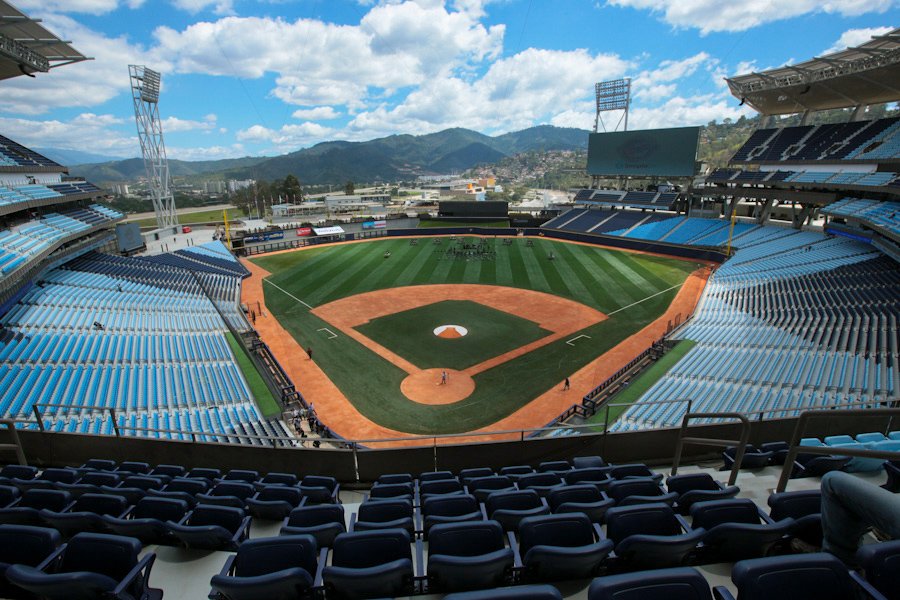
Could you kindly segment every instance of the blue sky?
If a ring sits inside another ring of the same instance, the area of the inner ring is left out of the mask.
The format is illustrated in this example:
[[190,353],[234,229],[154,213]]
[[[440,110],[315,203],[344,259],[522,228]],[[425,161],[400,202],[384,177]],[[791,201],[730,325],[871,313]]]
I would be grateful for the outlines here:
[[545,123],[589,129],[593,122],[593,83],[621,77],[633,78],[633,102],[629,125],[633,129],[699,124],[753,114],[728,94],[723,77],[801,61],[830,50],[858,44],[899,24],[900,0],[471,0],[12,0],[14,4],[95,60],[0,83],[0,132],[27,145],[75,149],[121,157],[139,156],[126,66],[140,63],[163,73],[163,90],[159,106],[169,157],[190,160],[282,154],[331,139],[364,140],[400,133],[420,134],[464,126],[491,135]]

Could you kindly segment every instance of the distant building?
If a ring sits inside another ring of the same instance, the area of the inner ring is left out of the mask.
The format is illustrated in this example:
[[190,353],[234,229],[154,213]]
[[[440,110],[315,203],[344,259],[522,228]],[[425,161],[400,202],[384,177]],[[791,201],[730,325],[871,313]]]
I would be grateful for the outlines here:
[[374,194],[358,194],[348,195],[344,194],[326,195],[325,200],[325,204],[329,212],[352,212],[358,210],[362,210],[383,207],[391,202],[390,194],[386,193],[376,193]]
[[124,183],[120,183],[118,184],[111,184],[110,188],[114,195],[119,196],[129,196],[130,192],[129,185]]
[[225,181],[208,181],[204,183],[204,191],[208,194],[221,194],[225,193],[227,189],[227,185]]
[[251,179],[241,180],[235,180],[231,179],[233,180],[228,180],[227,185],[228,192],[232,193],[242,189],[246,189],[255,184],[255,180]]

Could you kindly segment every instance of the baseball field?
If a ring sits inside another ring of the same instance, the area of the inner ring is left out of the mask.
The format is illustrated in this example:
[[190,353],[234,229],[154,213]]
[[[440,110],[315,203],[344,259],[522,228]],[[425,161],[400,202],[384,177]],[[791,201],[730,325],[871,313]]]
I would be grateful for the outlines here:
[[[562,399],[574,403],[597,382],[590,371],[603,378],[603,354],[661,318],[688,277],[703,267],[700,263],[539,238],[422,237],[386,239],[309,248],[251,259],[251,270],[265,279],[260,283],[268,318],[292,340],[285,346],[260,329],[282,363],[294,363],[302,372],[294,382],[308,400],[314,400],[303,384],[321,371],[328,381],[331,395],[343,395],[360,416],[386,431],[425,435],[469,432],[488,427],[516,413],[547,392],[569,394]],[[350,438],[341,429],[354,417],[346,412],[330,417],[322,408],[332,399],[320,391],[319,414],[330,428]],[[572,391],[561,390],[565,377],[573,378]],[[305,350],[312,350],[312,360],[306,359]]]

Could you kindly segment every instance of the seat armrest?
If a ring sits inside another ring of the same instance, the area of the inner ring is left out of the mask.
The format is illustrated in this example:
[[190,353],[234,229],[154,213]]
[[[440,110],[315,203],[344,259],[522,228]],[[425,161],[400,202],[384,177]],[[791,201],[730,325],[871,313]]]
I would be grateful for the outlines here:
[[352,532],[355,530],[355,526],[357,519],[357,513],[355,512],[351,514],[350,521],[348,529],[348,532]]
[[762,524],[774,524],[776,521],[773,519],[765,512],[762,509],[759,505],[756,505],[757,513],[761,520]]
[[156,552],[151,552],[144,556],[118,584],[112,594],[113,597],[121,597],[125,590],[135,582],[139,576],[143,573],[142,581],[144,588],[149,587],[149,574],[156,557]]
[[692,532],[692,527],[682,515],[675,513],[675,518],[679,523],[682,529],[686,533]]
[[483,518],[483,520],[489,520],[489,518],[487,512],[485,503],[482,502],[478,504]]
[[415,553],[414,576],[416,579],[420,579],[424,577],[424,551],[422,539],[416,537],[415,542]]
[[251,519],[250,515],[243,518],[241,525],[240,525],[232,538],[232,542],[237,546],[242,541],[249,537],[249,528]]
[[730,591],[724,586],[713,586],[713,596],[715,600],[736,600]]
[[228,556],[228,557],[221,570],[219,574],[223,576],[228,576],[231,574],[231,570],[236,558],[236,554],[232,554]]
[[326,565],[329,550],[326,546],[318,550],[319,552],[316,572],[314,576],[313,589],[321,589],[324,587],[323,576],[323,571]]
[[592,526],[595,534],[598,541],[603,541],[605,538],[602,529],[598,523],[592,523]]
[[514,569],[519,569],[523,568],[523,565],[518,544],[516,540],[515,535],[511,530],[506,532],[508,539],[509,545],[513,552],[514,556]]
[[56,549],[45,559],[41,563],[37,565],[37,569],[42,571],[49,572],[49,567],[55,563],[60,561],[68,543],[64,543]]
[[855,571],[850,570],[849,573],[854,582],[865,593],[865,597],[874,599],[875,600],[887,600],[887,598],[876,589],[867,581]]

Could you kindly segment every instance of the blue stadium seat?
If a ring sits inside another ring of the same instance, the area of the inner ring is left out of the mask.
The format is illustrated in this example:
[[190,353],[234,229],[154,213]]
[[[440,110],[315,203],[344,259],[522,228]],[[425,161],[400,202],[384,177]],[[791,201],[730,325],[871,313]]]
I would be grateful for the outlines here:
[[221,470],[214,468],[192,468],[187,475],[188,478],[197,479],[204,479],[211,484],[215,482],[216,480],[221,479]]
[[3,466],[0,470],[0,483],[6,485],[10,485],[13,480],[30,480],[36,478],[38,474],[38,469],[34,466],[10,464]]
[[270,472],[261,478],[256,484],[259,489],[265,486],[273,485],[296,486],[300,480],[296,475],[288,473]]
[[436,524],[429,533],[428,580],[428,593],[439,591],[454,591],[476,589],[501,585],[511,577],[514,560],[513,550],[506,547],[502,526],[494,520]]
[[371,499],[360,504],[355,521],[351,521],[351,531],[365,531],[377,529],[391,529],[396,528],[405,529],[412,537],[417,529],[413,504],[411,499],[407,498]]
[[564,477],[566,483],[571,485],[578,484],[589,484],[594,486],[600,491],[605,491],[614,480],[609,474],[611,467],[587,467],[583,468],[576,468],[566,473]]
[[630,464],[614,465],[609,470],[609,474],[613,479],[620,480],[631,478],[652,478],[658,483],[662,481],[663,475],[660,473],[655,473],[644,464],[640,463],[632,463]]
[[185,467],[180,465],[164,464],[159,464],[150,473],[151,476],[161,477],[168,477],[169,480],[179,477],[183,477],[185,475],[186,471]]
[[169,522],[170,531],[182,544],[189,548],[199,548],[213,550],[236,550],[249,534],[250,516],[246,516],[243,509],[229,506],[206,505],[200,504],[190,512],[186,516],[180,523]]
[[0,485],[0,509],[5,508],[9,506],[20,497],[21,494],[17,487],[5,485]]
[[[762,468],[770,464],[774,455],[774,451],[761,451],[751,444],[747,444],[742,459],[740,469],[757,469]],[[730,470],[734,464],[737,451],[737,447],[728,447],[722,454],[724,462],[723,470]]]
[[792,535],[814,546],[822,546],[821,499],[821,490],[802,490],[770,494],[767,502],[770,508],[769,517],[776,522],[786,518],[794,518],[795,524]]
[[546,584],[536,584],[532,585],[521,585],[477,591],[461,592],[446,595],[443,600],[562,600],[562,595],[554,586]]
[[517,531],[520,521],[525,517],[549,514],[549,505],[533,490],[515,490],[511,491],[497,491],[488,496],[485,505],[488,517],[499,522],[503,527],[505,531]]
[[67,491],[76,497],[86,493],[104,493],[104,488],[109,489],[116,488],[121,482],[121,474],[105,471],[88,471],[81,476],[76,483],[68,483],[60,482],[55,485],[56,488]]
[[775,545],[786,540],[786,536],[791,533],[795,524],[794,519],[786,518],[777,522],[771,522],[750,499],[743,498],[724,499],[696,503],[691,507],[692,524],[693,528],[702,528],[707,530],[703,540],[703,555],[706,559],[720,562],[741,560],[766,556]]
[[22,565],[12,565],[6,572],[9,581],[43,598],[66,600],[91,600],[104,598],[129,599],[162,599],[162,591],[149,587],[150,572],[156,557],[155,553],[149,553],[138,559],[142,544],[134,538],[94,533],[79,533],[58,550],[59,559],[46,563],[43,569]]
[[706,473],[676,475],[667,478],[666,487],[669,491],[677,493],[676,508],[680,514],[684,515],[688,514],[691,506],[696,502],[710,500],[731,498],[739,494],[740,488],[736,486],[730,486],[726,487]]
[[117,467],[115,471],[135,474],[140,475],[150,473],[150,467],[148,463],[140,461],[122,461]]
[[485,502],[491,494],[501,491],[511,491],[516,490],[516,486],[511,478],[507,476],[489,475],[490,476],[476,477],[468,480],[464,478],[465,485],[468,492],[473,495],[480,502]]
[[334,541],[331,564],[324,568],[323,577],[328,595],[334,594],[346,598],[372,598],[407,595],[412,592],[414,576],[409,534],[403,529],[386,529],[338,534]]
[[414,484],[414,477],[409,473],[396,473],[394,474],[382,474],[376,479],[375,484]]
[[101,494],[84,494],[76,499],[74,503],[62,511],[53,511],[46,509],[40,511],[40,518],[47,524],[56,529],[65,537],[69,537],[81,532],[103,532],[108,531],[102,516],[106,515],[121,518],[128,512],[129,505],[125,499],[120,496]]
[[246,499],[247,508],[253,517],[259,519],[280,521],[287,517],[293,509],[299,506],[303,500],[300,490],[296,487],[285,485],[272,484],[264,487],[252,497]]
[[677,499],[679,494],[673,492],[666,492],[655,478],[643,477],[630,477],[612,482],[606,491],[607,495],[614,500],[617,506],[623,506],[635,504],[663,502],[672,506]]
[[857,562],[864,572],[866,581],[890,600],[897,600],[900,596],[900,540],[895,540],[863,545],[856,553]]
[[535,469],[528,465],[509,465],[500,468],[498,474],[502,476],[510,477],[514,481],[516,481],[523,476],[535,473]]
[[81,469],[88,470],[113,471],[116,469],[116,461],[109,459],[101,459],[93,458],[82,464]]
[[426,497],[430,497],[450,495],[457,495],[464,494],[465,490],[461,483],[455,478],[451,479],[443,479],[421,482],[419,484],[419,495],[422,502]]
[[593,455],[595,456],[577,456],[573,458],[572,463],[573,469],[594,468],[602,468],[608,466],[605,460],[600,456]]
[[484,518],[477,501],[472,495],[466,494],[438,496],[424,498],[422,504],[422,511],[424,522],[423,528],[426,538],[432,526],[443,523],[451,523],[482,520]]
[[54,553],[61,543],[61,536],[56,530],[47,528],[22,525],[0,525],[0,598],[21,598],[26,597],[26,592],[17,586],[10,584],[6,577],[7,570],[13,564],[21,564],[36,568]]
[[883,488],[895,493],[900,492],[900,461],[884,461],[883,466],[887,476],[887,480],[886,483],[882,485]]
[[580,513],[564,513],[523,518],[519,525],[519,544],[526,578],[542,581],[585,578],[596,575],[613,548],[613,541],[602,539],[598,526],[596,530],[587,516]]
[[[798,555],[780,556],[743,560],[735,564],[732,571],[732,580],[738,591],[738,597],[742,600],[785,600],[797,598],[813,598],[817,600],[845,600],[849,598],[867,597],[858,594],[861,590],[852,577],[846,566],[833,555],[826,553],[815,553]],[[723,587],[717,587],[716,592],[724,600],[735,600],[730,592]]]
[[168,544],[174,542],[170,531],[169,522],[180,522],[188,512],[189,504],[183,500],[148,496],[142,499],[122,518],[106,515],[102,517],[105,526],[115,534],[137,538],[144,544]]
[[425,482],[452,479],[459,480],[451,471],[442,471],[423,472],[418,477],[420,485]]
[[306,504],[337,503],[340,487],[337,481],[334,477],[317,476],[306,476],[301,480],[300,487],[301,493],[306,500]]
[[408,499],[411,503],[415,497],[415,485],[411,482],[405,482],[403,483],[375,483],[370,489],[368,498],[372,500],[401,499]]
[[547,498],[551,511],[556,514],[561,513],[584,513],[592,522],[599,523],[604,522],[605,513],[615,504],[613,499],[605,497],[595,486],[586,483],[574,485],[565,485],[552,490]]
[[293,535],[308,534],[313,536],[316,540],[318,547],[331,547],[335,538],[338,534],[346,532],[344,507],[340,504],[320,504],[322,505],[301,506],[292,510],[285,519],[280,531],[280,535]]
[[529,474],[518,477],[516,482],[517,486],[520,490],[531,489],[535,491],[542,497],[547,497],[553,490],[562,486],[563,482],[561,477],[557,472],[549,471]]
[[168,498],[182,500],[193,506],[197,504],[197,496],[205,493],[210,489],[210,484],[206,479],[200,478],[190,478],[176,477],[160,490],[148,490],[147,495],[150,496]]
[[557,461],[547,461],[539,463],[538,468],[538,472],[548,472],[555,473],[562,475],[571,470],[573,466],[566,460],[559,460]]
[[690,567],[676,567],[678,568],[661,569],[600,577],[593,580],[588,590],[588,600],[712,600],[713,596],[706,580],[700,572]]
[[470,481],[477,478],[488,477],[494,476],[495,474],[494,470],[488,467],[475,467],[463,469],[459,472],[459,477],[462,481],[464,485],[468,486]]
[[218,483],[207,493],[196,494],[195,498],[199,504],[211,504],[241,508],[245,507],[248,499],[256,493],[256,489],[253,484],[241,480],[227,481],[223,480]]
[[262,598],[269,600],[291,600],[303,597],[314,587],[321,584],[315,581],[319,570],[315,538],[308,535],[293,535],[249,540],[239,547],[236,554],[228,558],[220,573],[211,577],[212,590],[209,597],[215,600],[254,600]]
[[691,528],[667,504],[655,503],[611,508],[607,514],[607,535],[614,544],[618,568],[626,570],[673,567],[684,565],[702,540],[706,532],[701,528]]
[[61,512],[72,504],[73,499],[71,494],[62,490],[42,489],[32,489],[24,492],[19,499],[6,508],[0,509],[0,524],[42,525],[43,523],[39,511],[46,510]]

